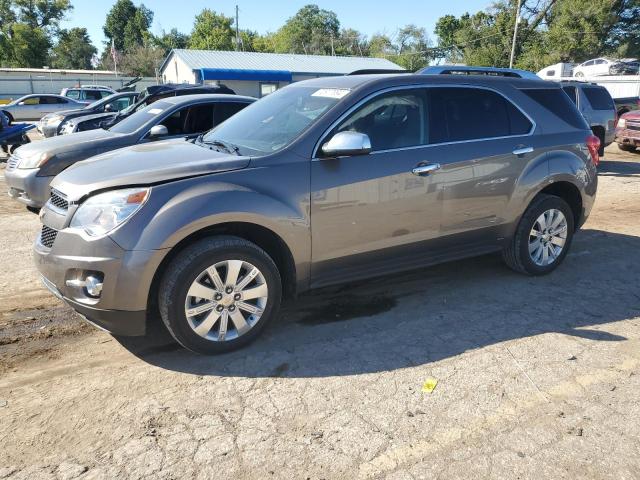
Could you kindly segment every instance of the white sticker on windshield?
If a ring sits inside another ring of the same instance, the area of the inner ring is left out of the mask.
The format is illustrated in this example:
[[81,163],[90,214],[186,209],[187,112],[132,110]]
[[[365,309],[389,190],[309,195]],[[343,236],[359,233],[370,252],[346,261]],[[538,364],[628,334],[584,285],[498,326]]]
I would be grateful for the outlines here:
[[148,113],[155,115],[156,115],[162,112],[163,110],[159,108],[155,108],[148,110]]
[[324,97],[328,98],[341,99],[351,91],[349,89],[329,88],[324,88],[318,90],[311,95],[317,97]]

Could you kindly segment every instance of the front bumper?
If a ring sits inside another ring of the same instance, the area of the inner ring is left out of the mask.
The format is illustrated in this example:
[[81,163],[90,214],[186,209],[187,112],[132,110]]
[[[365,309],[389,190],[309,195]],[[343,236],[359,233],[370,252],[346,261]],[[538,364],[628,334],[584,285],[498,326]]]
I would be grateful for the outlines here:
[[618,144],[629,145],[633,145],[640,148],[640,130],[635,130],[627,128],[617,128],[615,135],[615,140]]
[[[75,229],[66,228],[57,232],[51,248],[44,246],[39,236],[34,245],[34,260],[47,288],[95,325],[116,335],[144,335],[145,331],[147,303],[152,281],[167,250],[135,251],[124,250],[109,237],[94,239]],[[73,280],[82,280],[91,272],[99,272],[103,277],[103,287],[99,298],[91,297],[84,288],[73,284]]]
[[45,204],[50,195],[50,184],[54,177],[52,176],[38,176],[39,169],[24,169],[14,168],[5,170],[5,180],[9,188],[8,195],[13,198],[29,207],[40,208]]

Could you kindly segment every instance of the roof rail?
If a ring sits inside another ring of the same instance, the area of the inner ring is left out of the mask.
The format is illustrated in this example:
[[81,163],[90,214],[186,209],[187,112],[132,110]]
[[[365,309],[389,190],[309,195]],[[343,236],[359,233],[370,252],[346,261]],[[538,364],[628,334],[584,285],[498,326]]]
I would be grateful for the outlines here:
[[356,75],[377,74],[392,74],[403,73],[405,74],[410,72],[406,70],[394,69],[359,69],[361,70],[356,70],[349,73],[348,75]]
[[519,78],[541,80],[535,73],[524,70],[493,67],[468,66],[446,65],[440,66],[429,66],[415,72],[419,74],[436,75],[479,75],[500,77]]

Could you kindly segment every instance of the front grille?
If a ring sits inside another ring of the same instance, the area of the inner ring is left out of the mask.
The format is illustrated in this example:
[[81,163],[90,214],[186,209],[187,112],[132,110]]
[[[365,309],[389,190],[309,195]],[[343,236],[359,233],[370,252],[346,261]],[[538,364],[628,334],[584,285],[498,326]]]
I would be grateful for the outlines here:
[[640,131],[640,123],[627,123],[626,127],[627,129],[636,131]]
[[12,170],[16,168],[20,162],[20,158],[15,155],[11,155],[8,160],[7,163],[6,170]]
[[45,225],[43,225],[40,237],[40,243],[47,248],[51,248],[53,245],[57,236],[58,231],[55,230]]
[[61,193],[56,191],[52,189],[51,192],[50,203],[57,208],[63,210],[68,210],[69,204],[68,202]]

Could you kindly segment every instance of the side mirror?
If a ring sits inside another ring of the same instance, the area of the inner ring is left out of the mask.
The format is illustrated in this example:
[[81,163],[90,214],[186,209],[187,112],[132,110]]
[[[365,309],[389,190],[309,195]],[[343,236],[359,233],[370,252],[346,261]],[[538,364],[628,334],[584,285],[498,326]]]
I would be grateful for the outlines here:
[[110,104],[105,105],[104,110],[106,112],[113,112],[114,110],[113,104],[109,103]]
[[168,135],[168,131],[167,127],[161,124],[152,127],[150,131],[148,136],[151,138],[155,138],[159,137],[166,136]]
[[20,106],[22,106],[26,104],[24,103],[26,102],[22,101],[17,104]]
[[362,155],[370,153],[372,148],[368,135],[362,133],[349,131],[344,131],[336,134],[327,142],[321,148],[323,155],[330,157],[360,155]]

